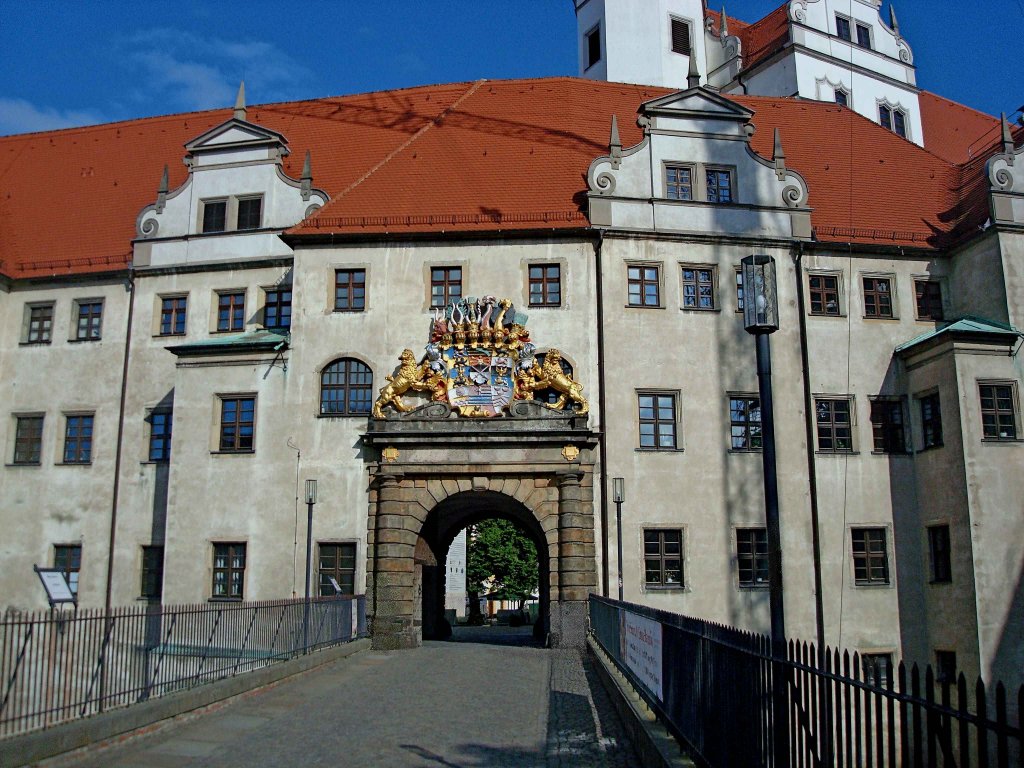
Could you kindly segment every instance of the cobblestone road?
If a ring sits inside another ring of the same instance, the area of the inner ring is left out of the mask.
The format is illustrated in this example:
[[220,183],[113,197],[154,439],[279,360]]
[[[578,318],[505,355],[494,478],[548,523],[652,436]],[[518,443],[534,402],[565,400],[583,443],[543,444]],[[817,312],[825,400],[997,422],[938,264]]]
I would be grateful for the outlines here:
[[582,653],[530,646],[527,635],[500,628],[482,628],[460,636],[458,642],[430,642],[415,650],[387,653],[367,651],[195,715],[186,716],[151,733],[71,759],[59,758],[46,765],[88,768],[152,768],[202,766],[250,768],[304,766],[359,766],[475,768],[540,768],[577,766],[623,768],[637,765],[606,694]]

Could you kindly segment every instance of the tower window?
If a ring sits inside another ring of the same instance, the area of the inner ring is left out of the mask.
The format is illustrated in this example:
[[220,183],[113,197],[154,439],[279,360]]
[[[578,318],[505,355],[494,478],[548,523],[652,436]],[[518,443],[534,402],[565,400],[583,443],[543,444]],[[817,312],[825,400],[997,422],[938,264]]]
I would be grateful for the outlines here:
[[597,25],[585,35],[587,50],[587,67],[588,69],[601,60],[601,50],[600,27],[601,26]]
[[902,110],[882,105],[879,105],[879,121],[882,127],[895,133],[905,138],[907,137],[906,124],[906,115]]
[[685,21],[675,18],[671,18],[671,36],[672,52],[689,56],[691,54],[690,25]]

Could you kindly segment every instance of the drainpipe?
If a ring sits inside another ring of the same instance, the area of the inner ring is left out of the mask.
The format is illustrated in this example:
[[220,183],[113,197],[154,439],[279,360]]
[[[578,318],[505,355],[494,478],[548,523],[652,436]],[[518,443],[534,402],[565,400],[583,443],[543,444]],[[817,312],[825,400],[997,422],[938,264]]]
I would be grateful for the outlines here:
[[129,300],[123,361],[116,446],[108,552],[108,558],[105,595],[105,608],[109,614],[112,600],[112,583],[118,507],[120,473],[121,469],[123,434],[125,418],[127,382],[128,376],[129,356],[133,323],[135,292],[135,281],[131,263],[128,265],[128,282]]
[[607,460],[606,427],[605,347],[604,326],[602,254],[604,238],[604,231],[599,229],[595,250],[597,329],[598,384],[599,390],[598,405],[601,421],[599,436],[600,485],[601,499],[600,505],[602,566],[601,583],[601,596],[609,597],[609,576],[608,517],[608,483]]
[[794,256],[795,273],[798,304],[799,334],[805,414],[805,436],[807,459],[812,536],[812,547],[815,599],[816,633],[817,646],[820,654],[825,650],[821,566],[821,554],[819,528],[819,513],[814,445],[813,405],[811,392],[806,320],[806,301],[803,286],[803,271],[802,267],[803,243],[799,241],[797,252]]

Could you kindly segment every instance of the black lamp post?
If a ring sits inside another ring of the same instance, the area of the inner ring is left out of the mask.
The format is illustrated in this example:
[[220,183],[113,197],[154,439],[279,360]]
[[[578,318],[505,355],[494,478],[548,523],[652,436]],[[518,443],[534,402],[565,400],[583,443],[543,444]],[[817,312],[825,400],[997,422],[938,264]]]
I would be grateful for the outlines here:
[[622,520],[621,513],[624,500],[624,478],[616,476],[613,480],[613,497],[616,507],[617,551],[618,599],[620,602],[624,600],[623,577],[623,567],[622,563],[623,553]]
[[785,670],[786,642],[784,616],[782,560],[771,373],[770,334],[779,329],[775,260],[767,255],[752,255],[741,259],[744,296],[744,328],[755,337],[761,416],[762,452],[769,567],[769,586],[773,667],[773,768],[783,768],[788,765],[788,707]]
[[306,479],[305,484],[305,496],[307,507],[307,531],[306,554],[305,581],[304,630],[304,643],[305,653],[309,651],[308,637],[309,631],[309,617],[311,593],[312,536],[313,512],[314,505],[317,501],[317,479]]

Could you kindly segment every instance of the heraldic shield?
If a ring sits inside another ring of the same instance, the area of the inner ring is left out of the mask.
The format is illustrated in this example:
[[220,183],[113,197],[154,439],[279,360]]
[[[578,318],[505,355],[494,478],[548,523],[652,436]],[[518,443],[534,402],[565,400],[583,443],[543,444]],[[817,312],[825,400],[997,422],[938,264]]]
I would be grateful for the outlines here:
[[425,355],[419,363],[410,349],[403,350],[397,372],[386,377],[388,383],[381,389],[372,411],[373,418],[385,418],[385,407],[403,413],[414,409],[401,397],[410,392],[429,392],[432,401],[446,403],[461,416],[486,418],[504,415],[513,401],[533,399],[536,391],[553,390],[559,395],[551,407],[560,410],[568,408],[581,415],[588,412],[589,404],[582,394],[582,386],[562,370],[560,351],[551,348],[540,360],[526,328],[527,315],[515,310],[511,300],[487,296],[480,299],[470,298],[454,300],[443,309],[435,309]]

